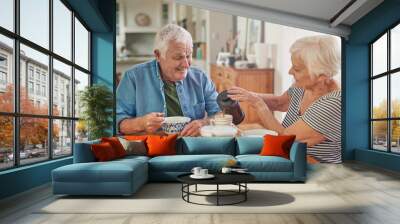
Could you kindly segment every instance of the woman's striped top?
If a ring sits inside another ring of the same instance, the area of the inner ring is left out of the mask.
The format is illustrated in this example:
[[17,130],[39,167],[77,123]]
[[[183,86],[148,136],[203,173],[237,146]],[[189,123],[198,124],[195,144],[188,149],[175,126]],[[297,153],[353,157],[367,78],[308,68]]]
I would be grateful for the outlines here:
[[326,140],[307,149],[307,154],[312,156],[321,162],[330,163],[341,163],[342,159],[341,158],[341,91],[339,90],[331,92],[321,97],[311,104],[306,110],[302,116],[300,113],[300,104],[304,95],[304,89],[295,87],[290,87],[288,93],[290,99],[288,111],[283,121],[282,125],[286,128],[290,126],[300,119],[301,119],[314,130],[322,134],[326,139]]

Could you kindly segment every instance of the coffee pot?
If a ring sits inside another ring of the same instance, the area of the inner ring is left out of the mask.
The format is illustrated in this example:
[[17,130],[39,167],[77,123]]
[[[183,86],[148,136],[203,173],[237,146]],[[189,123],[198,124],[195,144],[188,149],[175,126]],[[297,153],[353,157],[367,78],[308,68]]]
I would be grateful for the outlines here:
[[233,117],[232,121],[235,125],[239,124],[244,120],[245,116],[245,115],[240,106],[238,101],[233,100],[230,98],[228,96],[227,90],[224,90],[219,94],[217,98],[217,102],[220,108],[225,114],[229,114]]

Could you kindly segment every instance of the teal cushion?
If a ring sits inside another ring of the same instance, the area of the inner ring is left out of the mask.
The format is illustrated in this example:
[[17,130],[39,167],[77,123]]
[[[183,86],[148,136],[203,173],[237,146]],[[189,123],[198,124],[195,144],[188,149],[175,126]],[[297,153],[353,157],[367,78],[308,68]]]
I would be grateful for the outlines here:
[[80,163],[91,162],[95,162],[96,160],[91,150],[91,145],[94,144],[99,144],[100,142],[100,140],[95,140],[91,141],[75,143],[74,147],[73,160],[74,163]]
[[234,155],[235,151],[235,139],[230,137],[184,137],[182,140],[180,149],[178,148],[177,154],[194,155],[203,154],[219,154]]
[[120,160],[104,162],[79,163],[67,165],[56,169],[52,171],[53,177],[53,181],[66,182],[130,182],[134,173],[138,172],[142,172],[147,170],[147,165],[145,161],[131,159],[130,161],[126,160]]
[[259,154],[263,146],[263,137],[238,137],[237,140],[237,144],[236,155],[253,154]]
[[158,171],[169,172],[190,172],[193,167],[202,167],[208,169],[213,172],[219,171],[222,167],[226,165],[227,161],[231,159],[236,159],[230,155],[174,155],[172,156],[161,156],[155,157],[149,160],[149,170],[152,172]]
[[249,172],[292,172],[293,170],[293,165],[292,161],[282,157],[272,156],[249,155],[239,155],[235,157],[238,161],[241,168],[247,168]]
[[112,161],[124,161],[128,162],[137,160],[141,161],[146,162],[151,158],[146,156],[145,156],[129,155],[131,156],[127,156],[120,159],[114,160]]

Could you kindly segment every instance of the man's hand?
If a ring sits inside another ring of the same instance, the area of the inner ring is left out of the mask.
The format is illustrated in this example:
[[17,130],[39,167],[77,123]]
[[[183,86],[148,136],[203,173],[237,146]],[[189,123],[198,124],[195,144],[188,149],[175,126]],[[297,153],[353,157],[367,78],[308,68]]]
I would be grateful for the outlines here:
[[200,134],[200,128],[208,123],[206,119],[202,119],[204,120],[195,120],[186,125],[182,131],[181,131],[180,135],[183,136],[193,136],[191,137],[199,136]]
[[144,130],[145,131],[151,133],[156,132],[160,127],[161,129],[161,125],[164,120],[164,115],[163,113],[153,112],[142,117],[142,126]]

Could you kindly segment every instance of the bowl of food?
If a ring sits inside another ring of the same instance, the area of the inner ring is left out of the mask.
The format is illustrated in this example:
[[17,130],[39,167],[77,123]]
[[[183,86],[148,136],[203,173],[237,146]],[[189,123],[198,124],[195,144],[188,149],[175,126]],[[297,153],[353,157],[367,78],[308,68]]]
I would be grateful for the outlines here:
[[167,134],[175,134],[181,132],[184,128],[190,121],[191,120],[189,117],[177,116],[173,116],[171,117],[165,117],[165,118],[161,126],[163,131]]

